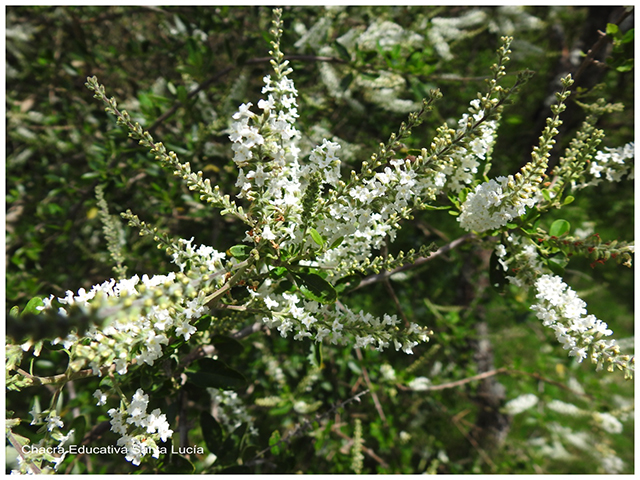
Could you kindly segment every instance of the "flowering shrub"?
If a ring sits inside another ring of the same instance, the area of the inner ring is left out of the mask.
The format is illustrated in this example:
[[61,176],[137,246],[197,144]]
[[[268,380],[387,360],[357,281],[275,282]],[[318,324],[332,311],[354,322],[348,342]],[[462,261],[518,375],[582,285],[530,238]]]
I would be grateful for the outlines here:
[[[633,243],[621,242],[603,243],[598,235],[571,238],[569,221],[555,218],[546,229],[546,218],[575,200],[573,195],[604,180],[617,182],[633,176],[633,142],[619,147],[600,147],[605,132],[595,127],[598,118],[621,107],[601,102],[585,106],[588,117],[556,165],[550,169],[550,157],[573,86],[571,75],[564,76],[545,127],[528,161],[517,173],[490,178],[493,154],[503,114],[533,73],[524,70],[507,82],[512,37],[503,37],[486,89],[471,100],[458,121],[442,124],[423,147],[400,153],[443,95],[435,89],[387,141],[355,170],[341,161],[342,144],[327,137],[311,148],[305,148],[293,71],[280,46],[283,34],[282,11],[276,8],[271,33],[271,73],[263,76],[262,99],[241,104],[232,115],[226,131],[237,173],[235,199],[216,185],[150,134],[108,95],[95,76],[85,83],[122,128],[209,207],[242,229],[237,242],[220,248],[173,236],[143,221],[130,210],[122,214],[141,235],[151,237],[176,266],[176,271],[127,276],[118,244],[118,227],[109,215],[102,188],[96,192],[118,278],[58,296],[32,299],[25,314],[69,327],[65,335],[7,342],[7,388],[17,392],[45,386],[53,393],[48,408],[33,404],[31,425],[43,425],[33,438],[7,432],[22,474],[58,471],[68,455],[64,445],[92,440],[92,435],[78,437],[74,411],[64,403],[65,388],[93,378],[91,397],[100,411],[91,411],[88,421],[117,435],[116,452],[137,467],[149,461],[160,472],[194,468],[181,451],[168,453],[165,445],[175,441],[184,448],[188,427],[187,392],[207,398],[199,416],[198,438],[209,454],[200,446],[187,454],[199,455],[203,471],[255,467],[267,451],[276,456],[293,437],[311,428],[320,439],[321,423],[334,409],[315,414],[315,425],[306,420],[284,438],[277,429],[270,435],[267,450],[242,448],[265,432],[243,404],[237,391],[257,385],[246,374],[222,361],[228,353],[241,350],[237,340],[260,330],[310,346],[309,371],[291,392],[286,375],[301,376],[291,364],[285,370],[258,340],[266,377],[282,391],[254,400],[258,407],[287,408],[302,416],[317,413],[324,402],[306,394],[318,383],[323,367],[322,346],[408,355],[439,335],[424,321],[412,321],[401,314],[377,313],[349,305],[348,293],[367,283],[399,275],[412,265],[424,263],[467,241],[493,252],[489,275],[495,289],[533,290],[530,309],[570,356],[631,379],[635,364],[606,323],[587,312],[586,303],[561,278],[571,256],[591,256],[595,264],[611,260],[631,267]],[[401,228],[419,212],[447,210],[467,234],[445,248],[430,243],[391,254],[388,249],[402,235]],[[383,53],[397,45],[414,48],[422,39],[393,23],[378,22],[365,31],[356,43],[365,50],[375,43]],[[417,393],[440,389],[429,377],[415,374],[400,381],[392,366],[379,367],[379,381]],[[366,443],[363,423],[357,417],[349,450],[352,471],[363,472]],[[447,23],[434,17],[430,39],[441,58],[449,58]],[[503,414],[515,416],[538,405],[538,396],[526,394],[505,404]],[[612,413],[592,413],[591,420],[607,433],[620,433],[622,425]],[[32,366],[47,355],[66,366],[61,374],[42,375]],[[605,471],[622,469],[614,451],[606,451]],[[476,25],[481,14],[459,17],[454,29]],[[362,395],[356,387],[340,408]],[[559,413],[559,399],[547,403],[548,409]],[[11,417],[8,427],[15,427],[25,420]],[[368,371],[361,368],[364,380],[372,388]],[[449,459],[443,450],[436,457],[445,464]],[[487,370],[467,381],[486,379]],[[408,443],[411,435],[400,431],[399,438]],[[178,395],[179,401],[169,401],[167,394]],[[432,366],[431,377],[444,367]],[[434,305],[437,319],[445,318]]]

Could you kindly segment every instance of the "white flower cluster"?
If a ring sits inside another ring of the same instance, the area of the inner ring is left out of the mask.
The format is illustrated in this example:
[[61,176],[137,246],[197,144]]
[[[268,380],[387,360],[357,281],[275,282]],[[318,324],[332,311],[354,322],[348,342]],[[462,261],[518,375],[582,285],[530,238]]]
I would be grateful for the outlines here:
[[33,465],[40,464],[42,460],[51,463],[55,472],[66,457],[67,452],[63,445],[72,438],[75,430],[71,430],[65,435],[60,430],[64,427],[64,423],[56,410],[47,410],[40,412],[35,405],[29,413],[33,418],[30,425],[46,424],[46,429],[52,440],[58,442],[57,447],[51,444],[46,442],[46,437],[41,439],[39,442],[32,444],[18,452],[18,458],[19,470],[10,472],[13,474],[35,474]]
[[427,391],[433,385],[430,379],[426,377],[420,376],[421,377],[416,377],[409,382],[407,386],[414,391]]
[[[127,373],[128,366],[134,359],[138,363],[145,363],[152,365],[162,354],[162,345],[167,345],[172,333],[187,340],[196,332],[196,328],[190,323],[205,314],[204,295],[199,295],[191,300],[185,298],[170,307],[162,308],[157,305],[151,307],[148,314],[116,319],[103,329],[93,326],[83,335],[89,342],[78,343],[79,338],[76,333],[71,333],[64,339],[58,338],[52,341],[52,345],[60,343],[82,362],[89,358],[89,366],[95,374],[101,375],[101,368],[115,364],[116,372],[122,375]],[[146,275],[141,278],[137,275],[117,282],[113,279],[92,287],[88,293],[82,287],[76,295],[71,291],[67,291],[66,297],[56,299],[61,303],[69,306],[75,304],[86,307],[99,294],[114,297],[126,296],[132,299],[139,295],[137,285],[143,285],[147,290],[159,286],[168,287],[175,282],[175,273],[167,275],[157,275],[150,278]],[[52,308],[53,294],[51,297],[43,300],[44,305],[41,309]],[[65,307],[60,307],[59,312],[66,316]]]
[[529,441],[529,444],[537,449],[540,454],[549,458],[559,460],[575,460],[576,456],[571,454],[565,447],[565,445],[589,454],[594,460],[600,464],[601,473],[614,474],[622,472],[625,468],[625,464],[620,458],[616,456],[614,451],[601,441],[598,436],[594,436],[592,432],[578,431],[574,431],[570,428],[560,425],[555,422],[551,422],[546,425],[550,437],[550,442],[546,439],[542,437],[537,437]]
[[433,171],[426,175],[418,175],[408,160],[397,159],[390,162],[390,166],[379,172],[369,179],[354,185],[346,191],[345,195],[329,206],[328,215],[318,219],[315,227],[331,244],[341,237],[343,240],[339,247],[327,251],[318,261],[322,266],[338,266],[341,262],[345,264],[363,261],[370,256],[372,250],[380,248],[387,237],[391,242],[395,239],[400,219],[406,216],[413,206],[416,198],[431,199],[444,188],[446,176],[440,171]]
[[[458,192],[474,181],[480,162],[489,162],[496,139],[497,120],[487,120],[477,126],[472,139],[466,148],[456,148],[451,156],[450,160],[444,171],[448,178],[446,187],[454,192]],[[479,99],[475,99],[470,102],[469,113],[464,113],[458,123],[458,129],[455,136],[466,134],[470,127],[481,121],[486,113],[481,108]]]
[[397,351],[401,349],[409,355],[417,344],[428,340],[425,329],[413,323],[399,336],[394,328],[399,322],[396,316],[384,315],[381,319],[363,311],[356,313],[343,306],[339,307],[301,299],[296,293],[281,293],[264,296],[264,302],[269,311],[270,316],[263,316],[262,321],[267,327],[277,329],[285,339],[293,331],[295,340],[310,338],[318,342],[326,340],[333,344],[346,345],[351,343],[360,349],[372,344],[379,352],[392,344]]
[[505,413],[509,415],[514,416],[527,410],[531,408],[537,404],[539,400],[537,396],[533,394],[523,394],[507,402],[504,406]]
[[554,399],[545,406],[549,409],[567,416],[580,417],[590,417],[594,424],[606,432],[612,434],[618,434],[622,432],[623,426],[621,422],[613,415],[607,412],[602,413],[598,412],[589,411],[581,409],[574,405]]
[[544,22],[540,19],[527,13],[524,5],[504,5],[496,7],[497,16],[488,22],[489,31],[503,35],[510,35],[527,30],[535,30],[544,27]]
[[634,179],[634,163],[635,153],[634,142],[631,142],[621,147],[615,148],[607,147],[602,151],[598,151],[589,164],[587,172],[591,179],[577,184],[574,183],[573,187],[580,189],[585,187],[599,184],[605,177],[608,181],[617,182],[621,181],[623,177],[630,179]]
[[562,344],[564,349],[569,350],[569,356],[575,356],[580,363],[588,356],[590,351],[591,360],[601,368],[608,351],[614,351],[616,344],[615,340],[602,340],[602,336],[609,336],[613,333],[606,324],[592,315],[587,315],[586,305],[569,286],[564,283],[561,277],[553,275],[543,275],[535,283],[537,303],[531,307],[544,325],[554,330],[557,340]]
[[461,227],[468,231],[482,232],[499,228],[526,213],[526,207],[533,207],[537,200],[531,196],[514,195],[515,182],[513,176],[509,175],[508,177],[501,176],[478,185],[473,192],[470,192],[462,206],[462,210],[458,218]]
[[422,46],[424,42],[424,37],[414,32],[405,29],[396,23],[386,20],[381,21],[377,21],[369,25],[366,31],[359,36],[356,42],[360,50],[365,51],[377,51],[379,47],[383,51],[390,51],[397,45],[417,48]]
[[509,283],[523,289],[527,289],[541,276],[545,269],[537,248],[533,241],[526,237],[510,234],[505,239],[505,244],[498,244],[495,249],[498,261],[505,273],[505,277]]
[[[155,441],[158,438],[165,442],[170,438],[173,433],[166,419],[166,415],[161,413],[160,409],[155,409],[150,413],[146,413],[149,401],[148,395],[142,389],[138,389],[126,409],[111,409],[107,412],[111,419],[111,430],[121,436],[116,444],[126,449],[125,459],[138,466],[143,458],[149,451],[155,459],[159,457],[159,450]],[[128,425],[133,425],[135,429],[130,432]]]
[[231,390],[222,390],[211,388],[207,388],[211,397],[217,419],[226,427],[227,434],[232,432],[245,423],[248,427],[247,432],[251,435],[257,436],[259,433],[254,424],[254,418],[250,415],[246,406],[236,392]]
[[296,98],[297,92],[292,81],[285,76],[274,82],[268,74],[264,79],[265,85],[262,90],[262,94],[268,94],[267,99],[261,99],[257,106],[264,112],[260,117],[250,110],[252,103],[242,104],[239,109],[233,116],[235,122],[231,125],[229,138],[233,143],[234,161],[239,168],[239,174],[236,184],[241,190],[239,198],[255,199],[257,189],[265,200],[269,199],[275,205],[295,205],[297,198],[298,155],[300,151],[296,144],[300,134],[294,126],[295,120],[298,116]]
[[175,247],[176,251],[172,254],[173,262],[180,267],[182,273],[189,264],[192,270],[203,266],[209,272],[216,272],[223,268],[222,262],[226,257],[225,252],[219,252],[211,247],[204,245],[200,245],[197,249],[192,246],[193,236],[190,240],[180,239]]
[[449,45],[452,42],[463,38],[469,34],[463,30],[465,29],[479,26],[485,23],[487,17],[486,13],[480,10],[473,9],[458,17],[450,18],[436,17],[432,19],[427,34],[429,40],[438,55],[448,62],[454,58]]

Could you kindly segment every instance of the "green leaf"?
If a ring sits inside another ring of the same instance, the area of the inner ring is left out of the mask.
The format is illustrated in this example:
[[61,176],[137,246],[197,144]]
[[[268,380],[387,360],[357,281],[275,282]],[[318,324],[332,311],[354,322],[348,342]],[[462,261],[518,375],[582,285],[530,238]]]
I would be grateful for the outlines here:
[[343,235],[333,242],[329,248],[329,249],[333,249],[339,247],[337,246],[341,245],[344,239]]
[[354,79],[354,75],[352,73],[348,73],[341,81],[339,87],[342,91],[346,91],[349,87]]
[[344,45],[337,41],[336,40],[333,44],[338,53],[339,57],[348,62],[352,61],[351,60],[351,57],[348,51]]
[[223,362],[209,358],[204,358],[197,362],[198,371],[187,371],[186,374],[190,383],[200,388],[219,388],[231,390],[245,387],[247,382],[245,377],[239,372],[229,367]]
[[560,276],[564,275],[565,267],[569,263],[569,259],[565,255],[564,253],[559,253],[547,259],[546,263],[550,270],[555,274]]
[[310,227],[309,232],[312,238],[315,243],[322,247],[326,242],[326,238],[325,240],[320,233],[315,229]]
[[27,314],[38,314],[41,312],[36,307],[44,306],[42,299],[38,297],[33,297],[27,304],[24,310],[22,311],[21,316],[23,316]]
[[20,311],[18,306],[13,306],[10,311],[10,316],[17,318],[19,315]]
[[307,299],[323,303],[332,303],[336,301],[337,297],[337,293],[331,284],[330,284],[319,275],[314,273],[310,273],[292,272],[300,291]]
[[216,335],[212,338],[211,342],[215,347],[217,351],[224,355],[232,356],[235,355],[240,355],[244,350],[244,346],[237,340],[233,338],[227,336],[221,335]]
[[563,205],[567,205],[572,203],[575,199],[576,198],[570,195],[564,199]]
[[286,275],[288,272],[287,268],[281,266],[279,267],[273,268],[273,269],[269,271],[269,276],[274,279],[279,279]]
[[420,207],[424,210],[449,210],[453,207],[449,206],[437,206],[425,205],[422,207]]
[[619,29],[619,28],[616,24],[608,23],[606,29],[606,34],[609,35],[613,36],[618,33]]
[[552,223],[549,233],[552,236],[559,237],[567,233],[570,229],[570,223],[563,219],[558,219]]
[[241,261],[246,260],[250,255],[251,247],[247,245],[239,244],[241,245],[236,245],[229,248],[227,254]]
[[548,202],[552,201],[551,200],[550,192],[546,189],[542,189],[541,192],[544,199]]
[[280,448],[278,444],[281,440],[281,436],[278,430],[274,430],[271,435],[269,439],[269,445],[271,448],[271,453],[274,455],[278,455],[280,452]]
[[616,71],[621,72],[627,72],[633,70],[634,65],[633,63],[633,59],[627,59],[623,65],[616,67]]
[[351,290],[355,288],[359,285],[361,281],[361,276],[354,274],[353,275],[349,275],[341,278],[335,283],[334,288],[337,293],[341,293],[345,291]]
[[200,415],[200,425],[203,437],[208,450],[215,455],[220,455],[221,453],[223,442],[223,431],[221,426],[211,414],[203,410]]

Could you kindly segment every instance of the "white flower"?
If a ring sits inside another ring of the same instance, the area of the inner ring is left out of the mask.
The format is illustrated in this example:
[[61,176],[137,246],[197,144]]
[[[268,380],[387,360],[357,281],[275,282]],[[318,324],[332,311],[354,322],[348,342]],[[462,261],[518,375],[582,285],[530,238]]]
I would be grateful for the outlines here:
[[279,306],[279,304],[277,301],[273,300],[268,295],[266,296],[265,296],[263,300],[264,300],[265,304],[269,310],[271,310]]
[[599,413],[597,412],[593,414],[593,418],[602,429],[609,433],[613,434],[617,434],[622,432],[623,426],[621,422],[615,417],[609,413]]
[[100,389],[98,389],[94,392],[93,396],[98,400],[96,405],[99,406],[106,405],[107,395],[103,393]]
[[54,428],[61,428],[65,425],[64,424],[59,416],[55,414],[55,411],[49,413],[47,417],[47,428],[49,432],[53,431]]
[[506,414],[514,416],[534,406],[538,403],[538,397],[533,394],[523,394],[507,402],[504,407]]
[[408,385],[411,390],[418,391],[426,391],[431,387],[431,382],[428,378],[424,377],[417,377],[410,381]]
[[585,412],[572,404],[566,403],[556,399],[555,399],[547,403],[546,407],[561,414],[569,416],[583,416]]

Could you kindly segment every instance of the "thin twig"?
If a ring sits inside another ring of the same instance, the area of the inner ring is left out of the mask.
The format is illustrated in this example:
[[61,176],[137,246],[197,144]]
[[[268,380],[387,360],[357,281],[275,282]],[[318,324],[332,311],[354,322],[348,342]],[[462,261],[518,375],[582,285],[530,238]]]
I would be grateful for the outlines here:
[[[599,32],[601,36],[588,51],[585,57],[575,73],[573,78],[576,83],[587,67],[594,63],[594,57],[604,45],[607,42],[611,41],[611,37],[605,33]],[[625,9],[625,10],[618,19],[614,23],[615,25],[619,25],[633,12]]]
[[504,367],[489,371],[470,377],[449,383],[431,386],[427,388],[427,391],[431,391],[442,390],[455,387],[469,383],[473,381],[482,379],[490,377],[507,371],[508,370]]
[[393,270],[370,276],[363,279],[357,287],[352,290],[353,291],[372,284],[386,279],[397,273],[405,271],[422,265],[436,258],[466,242],[476,238],[475,234],[469,233],[465,235],[439,248],[439,249],[425,257],[420,257],[410,264],[404,265]]
[[[464,430],[461,424],[462,417],[468,413],[470,413],[466,410],[457,414],[451,418],[454,424],[463,435],[467,439],[480,455],[487,464],[491,466],[492,472],[496,472],[496,465],[487,454],[480,446],[474,437],[470,434]],[[468,424],[473,427],[475,425]]]
[[360,347],[355,348],[356,355],[361,363],[361,368],[364,379],[367,386],[371,393],[374,404],[377,411],[384,425],[387,425],[387,420],[377,395],[373,389],[367,370],[362,364],[363,360],[363,356]]

